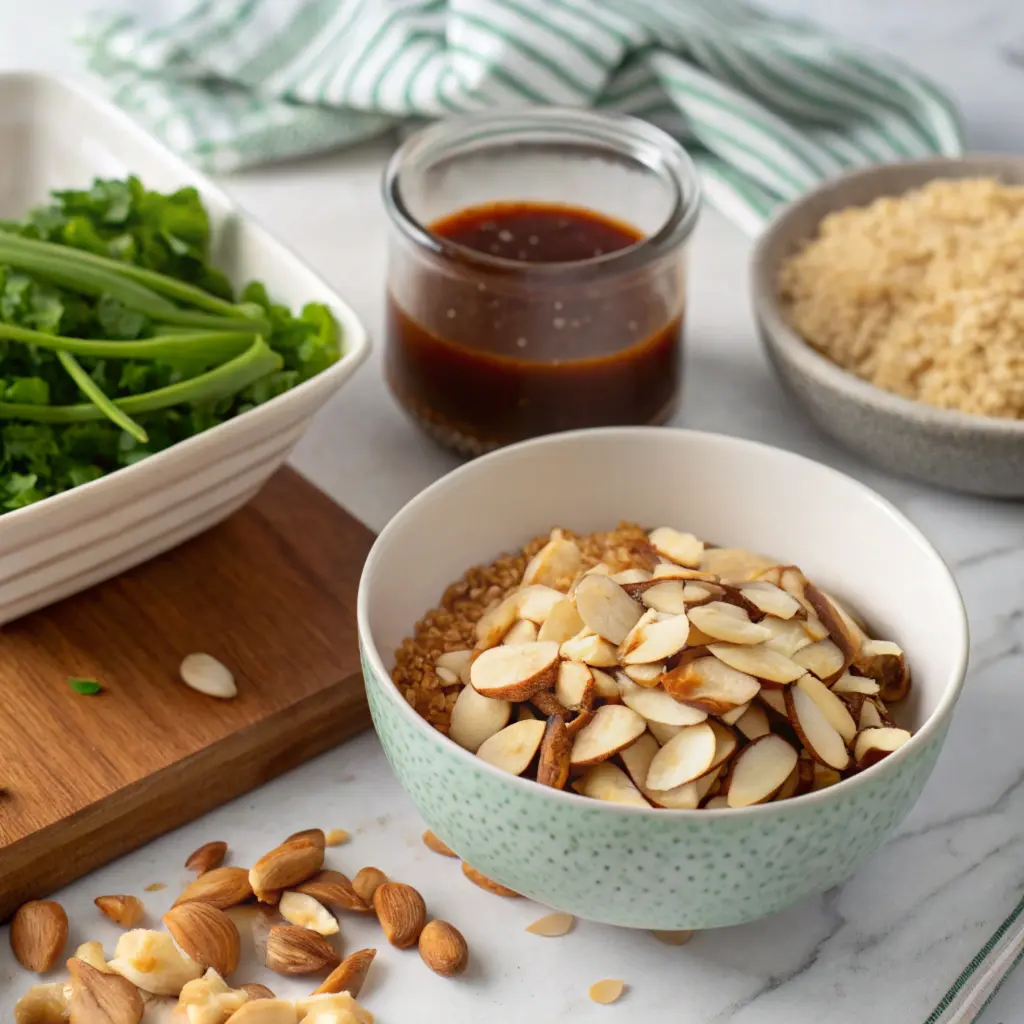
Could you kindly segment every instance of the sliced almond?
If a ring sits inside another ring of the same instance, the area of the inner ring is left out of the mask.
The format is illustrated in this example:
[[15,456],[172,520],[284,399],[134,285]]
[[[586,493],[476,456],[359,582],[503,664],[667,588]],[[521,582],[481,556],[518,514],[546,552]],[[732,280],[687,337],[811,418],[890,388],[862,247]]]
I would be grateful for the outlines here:
[[888,641],[867,639],[861,646],[853,661],[853,665],[862,675],[873,678],[879,685],[881,699],[892,702],[902,700],[910,689],[910,676],[903,650],[896,644]]
[[849,753],[841,735],[831,723],[807,691],[798,687],[788,687],[785,692],[785,696],[789,719],[808,753],[817,761],[829,767],[842,771],[849,765]]
[[613,764],[605,762],[590,766],[576,785],[577,792],[594,799],[630,806],[645,807],[650,806],[638,789],[632,783],[624,771]]
[[59,903],[49,900],[36,900],[22,904],[12,918],[9,935],[12,952],[23,967],[37,973],[44,973],[52,968],[62,953],[68,937],[68,921],[67,914]]
[[[623,665],[637,665],[663,662],[679,652],[686,646],[690,628],[686,613],[665,618],[645,620],[646,616],[642,618],[624,640],[619,649],[620,659]],[[651,611],[647,615],[659,615]]]
[[477,751],[477,756],[496,767],[515,775],[520,775],[527,768],[539,749],[545,730],[545,722],[538,720],[526,720],[509,725],[485,741]]
[[797,751],[781,737],[774,735],[765,735],[751,743],[740,752],[732,766],[726,799],[729,807],[738,808],[766,802],[779,790],[796,767],[798,758]]
[[688,944],[691,940],[694,934],[693,930],[670,931],[666,930],[652,930],[651,933],[660,943],[670,946],[679,947]]
[[464,685],[469,685],[469,672],[471,663],[473,659],[473,653],[469,650],[458,650],[445,653],[438,657],[435,663],[436,669],[445,669],[455,674]]
[[804,595],[819,619],[828,628],[830,637],[839,648],[843,656],[842,666],[837,676],[847,669],[861,649],[861,635],[858,629],[852,628],[846,618],[840,614],[829,598],[819,588],[809,581],[805,581]]
[[714,574],[696,569],[683,567],[677,564],[667,561],[660,563],[654,567],[651,578],[644,586],[653,586],[660,580],[670,580],[681,581],[685,583],[693,581],[714,584],[718,584],[718,578]]
[[716,733],[708,722],[685,727],[658,751],[650,765],[647,778],[647,787],[653,790],[669,790],[698,778],[712,769],[717,745]]
[[671,726],[656,722],[648,722],[648,729],[660,745],[664,745],[682,730],[683,726]]
[[[527,619],[518,619],[502,639],[501,644],[506,645],[516,645],[536,641],[538,637],[538,628],[533,622]],[[450,681],[457,682],[457,676]]]
[[201,902],[188,902],[174,907],[161,918],[177,944],[188,957],[205,968],[213,968],[222,978],[226,978],[237,968],[240,955],[240,938],[237,927],[224,911]]
[[710,714],[722,714],[749,702],[760,690],[760,684],[754,677],[736,669],[711,656],[683,663],[663,676],[662,686],[674,699]]
[[486,650],[497,646],[519,617],[520,593],[517,591],[510,594],[489,610],[477,621],[475,628],[477,650]]
[[768,629],[758,624],[752,623],[742,610],[725,602],[715,601],[689,609],[689,620],[705,634],[717,640],[738,644],[759,644],[771,639],[772,635]]
[[752,741],[769,734],[771,730],[764,708],[756,703],[751,703],[744,714],[735,723],[736,727],[748,740]]
[[[436,676],[444,685],[449,686],[459,683],[459,676],[454,672],[443,667],[435,668]],[[529,637],[525,639],[533,639],[536,637]]]
[[376,949],[369,948],[359,950],[346,957],[314,991],[313,995],[328,993],[348,992],[353,998],[358,996],[376,954]]
[[187,655],[181,663],[179,671],[182,681],[191,688],[203,694],[221,699],[230,699],[237,695],[237,686],[231,671],[222,663],[208,654],[198,652]]
[[876,680],[846,672],[835,681],[831,688],[834,693],[841,694],[861,694],[869,696],[880,694],[880,686]]
[[288,891],[283,893],[278,906],[279,913],[288,923],[309,929],[321,935],[327,936],[339,933],[338,921],[325,907],[310,895],[294,891]]
[[668,693],[660,689],[652,689],[641,687],[621,673],[617,680],[622,703],[636,712],[649,722],[654,721],[669,725],[684,726],[698,724],[707,718],[706,712],[678,702]]
[[613,676],[603,670],[595,668],[591,668],[595,689],[595,698],[618,701],[618,689],[617,684]]
[[593,667],[602,668],[617,667],[619,663],[617,648],[613,644],[594,633],[585,631],[562,643],[560,649],[561,656],[567,660],[581,662]]
[[310,930],[296,925],[276,925],[270,929],[266,949],[266,966],[275,972],[288,975],[300,975],[319,972],[328,969],[333,970],[341,961],[341,957],[325,938]]
[[100,972],[86,963],[73,957],[66,962],[71,976],[70,995],[68,1002],[70,1020],[76,1024],[138,1024],[144,1013],[144,1004],[140,992],[132,983],[119,975]]
[[714,769],[725,764],[732,756],[738,745],[738,740],[735,733],[731,729],[715,719],[709,719],[707,723],[715,734],[716,746],[711,768]]
[[636,740],[646,730],[646,722],[637,712],[623,705],[604,705],[597,709],[592,720],[576,734],[571,753],[571,766],[576,767],[586,766],[606,760]]
[[794,681],[804,674],[805,669],[788,658],[763,645],[750,646],[716,643],[708,646],[709,652],[724,663],[741,672],[765,682],[783,685]]
[[664,663],[659,662],[649,664],[629,665],[623,666],[623,672],[634,684],[647,688],[657,687],[665,670]]
[[813,772],[812,792],[829,787],[843,780],[841,775],[838,771],[815,762]]
[[552,913],[538,919],[527,926],[525,930],[529,933],[545,937],[560,937],[571,931],[575,923],[575,917],[567,913]]
[[[759,624],[771,633],[771,638],[765,641],[765,646],[777,651],[788,658],[792,658],[795,653],[814,642],[806,627],[806,620],[791,619],[787,620],[766,616]],[[827,638],[827,631],[823,632]]]
[[227,844],[222,841],[213,841],[205,844],[194,851],[185,862],[186,869],[202,874],[220,866],[227,852]]
[[648,581],[651,577],[651,573],[643,569],[637,568],[631,568],[612,574],[610,578],[625,589],[629,586]]
[[829,630],[816,615],[808,614],[807,618],[799,622],[810,641],[815,642],[824,639],[829,638]]
[[738,587],[741,595],[762,612],[781,620],[790,620],[802,613],[803,608],[799,601],[781,588],[768,581],[754,581]]
[[533,556],[527,565],[522,578],[522,585],[540,584],[555,588],[561,588],[573,579],[582,564],[582,554],[578,546],[574,541],[562,537],[558,537],[551,540]]
[[773,797],[774,802],[778,802],[792,798],[796,793],[799,782],[799,761],[784,782],[782,786]]
[[772,560],[749,550],[738,548],[705,548],[701,557],[700,568],[727,580],[736,581],[744,581],[751,580],[759,574],[775,564]]
[[308,879],[321,870],[324,858],[323,837],[321,833],[320,841],[302,836],[287,840],[267,853],[256,862],[249,871],[249,882],[258,899],[263,902],[275,902],[267,896],[274,891],[294,887]]
[[797,681],[795,685],[806,692],[814,701],[832,726],[839,733],[846,745],[853,742],[857,732],[857,726],[846,705],[826,685],[813,675],[807,674]]
[[335,911],[352,911],[364,913],[370,910],[370,901],[358,891],[355,882],[342,873],[334,870],[323,870],[304,882],[294,887],[296,892],[311,896],[314,900]]
[[452,710],[449,728],[449,737],[460,746],[475,753],[484,742],[507,725],[511,714],[511,705],[508,701],[484,696],[476,691],[472,685],[467,685],[460,691]]
[[567,597],[563,597],[559,602],[553,605],[546,619],[539,629],[536,640],[545,641],[551,641],[561,644],[577,635],[583,628],[583,622],[579,615],[573,602]]
[[758,695],[758,699],[768,708],[787,722],[789,714],[784,695],[784,691],[768,688],[762,688]]
[[593,1002],[603,1005],[611,1004],[617,1001],[622,995],[625,989],[625,983],[619,979],[604,979],[591,985],[588,992],[590,998]]
[[857,735],[854,747],[854,757],[858,769],[862,770],[868,768],[899,748],[911,738],[911,734],[905,730],[892,727],[867,728]]
[[463,861],[462,870],[465,877],[480,888],[497,895],[509,898],[521,898],[519,893],[490,878],[467,863]]
[[564,720],[556,715],[551,715],[545,724],[539,750],[539,759],[536,780],[539,784],[562,790],[568,779],[570,768],[570,756],[572,745]]
[[[710,794],[713,795],[721,790],[721,783],[722,767],[718,768],[714,768],[696,780],[693,784],[697,790],[698,797],[701,801]],[[716,737],[716,753],[718,748],[717,739]]]
[[517,609],[519,618],[529,620],[539,626],[545,621],[555,607],[566,597],[562,592],[547,586],[535,584],[522,588],[518,593],[519,600]]
[[751,702],[749,701],[718,716],[725,725],[733,726],[738,722],[750,707]]
[[446,857],[457,858],[457,854],[433,832],[427,829],[422,835],[422,842],[432,851]]
[[657,791],[651,790],[646,783],[650,765],[660,748],[654,736],[646,732],[631,745],[620,752],[620,757],[632,781],[648,801],[660,807],[671,809],[695,809],[699,804],[700,797],[697,784],[692,781],[669,790]]
[[865,698],[861,703],[859,712],[857,726],[859,732],[870,728],[882,728],[887,724],[883,719],[879,711],[877,704],[870,698]]
[[594,694],[594,679],[591,669],[582,663],[562,662],[559,666],[554,692],[557,699],[563,707],[575,710],[589,709],[593,702]]
[[[675,580],[667,580],[644,589],[640,597],[643,604],[648,608],[664,614],[675,615],[683,614],[687,611],[686,586],[699,586],[699,584],[688,584]],[[711,591],[704,591],[710,595]]]
[[559,646],[552,641],[494,647],[482,652],[473,662],[470,673],[472,687],[481,695],[497,699],[518,701],[527,700],[536,692],[550,688],[555,682],[559,657]]
[[830,639],[825,639],[804,647],[792,655],[792,659],[796,664],[800,665],[819,679],[827,683],[831,683],[841,675],[844,669],[844,657],[842,652],[836,644]]
[[649,534],[648,541],[658,554],[676,564],[691,568],[697,568],[700,564],[704,549],[704,543],[692,534],[682,532],[666,527],[660,527]]
[[643,608],[627,594],[623,588],[608,577],[589,575],[583,578],[576,587],[574,597],[577,611],[588,629],[613,644],[621,644],[643,613]]
[[93,901],[103,914],[115,923],[124,928],[132,928],[141,921],[145,913],[143,904],[136,896],[119,894],[96,897]]
[[388,882],[378,887],[374,893],[373,904],[386,939],[397,948],[408,948],[416,944],[426,923],[426,908],[423,898],[415,888],[404,883]]

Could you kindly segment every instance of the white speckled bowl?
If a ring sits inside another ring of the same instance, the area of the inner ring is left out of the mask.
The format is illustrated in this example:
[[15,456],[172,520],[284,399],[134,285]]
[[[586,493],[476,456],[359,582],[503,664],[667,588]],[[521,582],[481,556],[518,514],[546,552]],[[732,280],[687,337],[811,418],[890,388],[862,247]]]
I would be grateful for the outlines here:
[[995,177],[1012,184],[1024,184],[1024,156],[980,156],[954,159],[942,158],[870,167],[835,179],[784,208],[764,232],[753,253],[751,276],[753,306],[763,344],[784,385],[820,428],[845,445],[885,469],[956,490],[998,497],[1024,498],[1024,421],[973,415],[937,408],[884,391],[839,368],[807,344],[783,319],[778,300],[776,283],[779,264],[810,236],[825,216],[843,207],[864,205],[881,196],[901,194],[937,178]]
[[[431,829],[476,868],[529,897],[585,918],[626,926],[668,929],[708,928],[753,920],[845,880],[916,802],[940,751],[965,674],[968,630],[960,594],[941,558],[913,525],[875,492],[824,465],[750,441],[696,432],[653,428],[611,428],[559,434],[509,447],[459,468],[414,498],[382,531],[365,564],[358,597],[358,623],[367,691],[376,729],[397,776]],[[390,680],[394,651],[419,618],[470,565],[483,563],[558,524],[584,531],[608,528],[623,518],[651,525],[672,524],[727,545],[743,545],[799,564],[817,581],[864,612],[908,651],[915,689],[897,712],[917,733],[904,747],[871,769],[835,787],[784,802],[739,810],[675,811],[625,807],[543,787],[485,764],[435,730],[413,711]]]

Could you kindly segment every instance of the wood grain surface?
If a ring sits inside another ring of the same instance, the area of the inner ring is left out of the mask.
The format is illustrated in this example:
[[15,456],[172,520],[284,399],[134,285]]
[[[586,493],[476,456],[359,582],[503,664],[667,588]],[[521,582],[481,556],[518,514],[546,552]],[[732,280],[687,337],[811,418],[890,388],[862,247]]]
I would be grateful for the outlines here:
[[[117,578],[0,629],[0,922],[26,899],[37,898],[333,746],[370,723],[359,668],[355,610],[358,576],[374,535],[294,471],[280,470],[249,505],[204,535]],[[238,697],[225,702],[194,692],[180,681],[177,669],[185,653],[204,650],[230,666],[238,683]],[[85,697],[69,688],[68,676],[92,677],[103,684],[103,693]]]

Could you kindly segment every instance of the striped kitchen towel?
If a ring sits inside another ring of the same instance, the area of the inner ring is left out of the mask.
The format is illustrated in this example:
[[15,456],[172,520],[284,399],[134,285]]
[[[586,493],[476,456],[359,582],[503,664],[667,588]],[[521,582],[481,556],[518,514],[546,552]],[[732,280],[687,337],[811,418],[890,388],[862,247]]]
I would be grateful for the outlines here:
[[925,78],[895,60],[828,36],[807,23],[769,17],[739,0],[133,0],[121,9],[93,16],[84,36],[91,64],[118,104],[181,154],[213,172],[351,144],[406,121],[522,104],[584,105],[646,117],[678,137],[697,158],[708,198],[747,231],[756,232],[776,206],[846,168],[876,162],[961,152],[963,139],[957,115],[948,99]]

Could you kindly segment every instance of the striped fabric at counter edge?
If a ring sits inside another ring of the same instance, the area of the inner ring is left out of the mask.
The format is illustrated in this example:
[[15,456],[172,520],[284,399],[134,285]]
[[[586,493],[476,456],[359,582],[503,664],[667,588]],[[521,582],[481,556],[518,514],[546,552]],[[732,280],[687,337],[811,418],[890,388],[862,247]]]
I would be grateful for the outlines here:
[[968,1024],[979,1019],[1011,972],[1024,958],[1024,897],[1004,921],[986,944],[964,969],[924,1024]]
[[776,207],[841,171],[873,161],[961,152],[961,129],[950,103],[927,81],[890,58],[832,39],[807,23],[770,18],[740,0],[393,0],[387,5],[368,0],[166,0],[97,20],[85,41],[92,49],[91,66],[106,79],[114,99],[181,153],[219,171],[350,143],[410,117],[428,118],[523,102],[590,105],[649,117],[681,138],[701,164],[709,198],[747,231],[756,232]]

